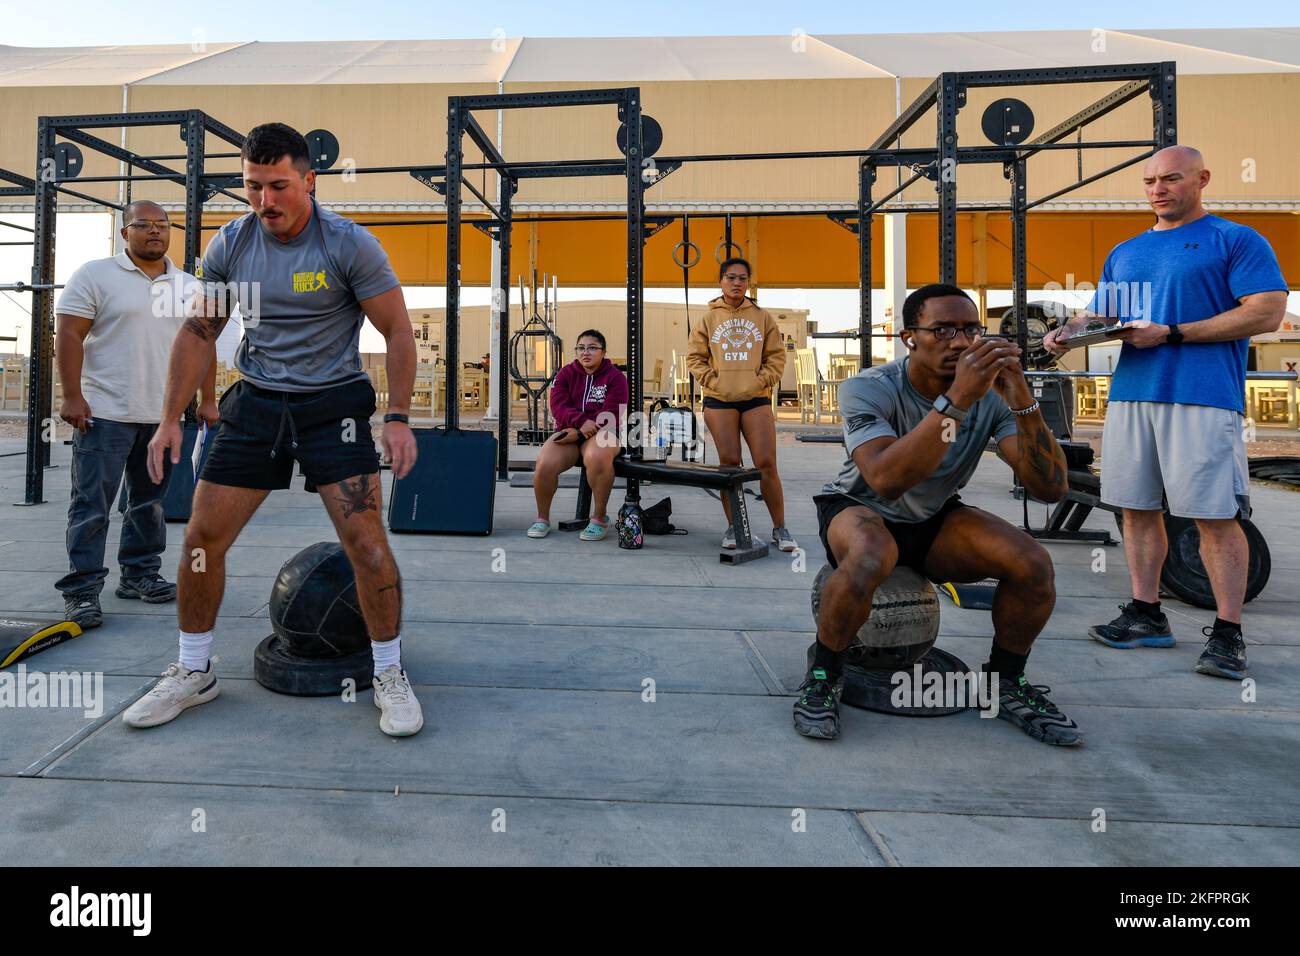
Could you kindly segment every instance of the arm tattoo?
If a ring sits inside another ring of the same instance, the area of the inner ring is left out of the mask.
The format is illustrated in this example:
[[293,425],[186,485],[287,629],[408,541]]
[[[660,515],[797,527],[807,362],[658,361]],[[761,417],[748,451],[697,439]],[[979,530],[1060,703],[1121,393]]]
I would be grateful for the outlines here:
[[1041,419],[1025,422],[1025,431],[1032,434],[1021,434],[1021,464],[1030,466],[1033,471],[1047,486],[1057,487],[1065,483],[1065,476],[1059,460],[1061,453],[1057,444]]
[[218,316],[205,317],[192,317],[186,320],[182,327],[185,330],[205,341],[215,342],[220,334],[222,326],[222,319]]
[[368,511],[377,511],[378,507],[375,498],[374,489],[370,486],[370,475],[363,475],[350,482],[346,480],[340,482],[339,487],[341,494],[336,499],[343,505],[343,517],[348,518],[355,514]]

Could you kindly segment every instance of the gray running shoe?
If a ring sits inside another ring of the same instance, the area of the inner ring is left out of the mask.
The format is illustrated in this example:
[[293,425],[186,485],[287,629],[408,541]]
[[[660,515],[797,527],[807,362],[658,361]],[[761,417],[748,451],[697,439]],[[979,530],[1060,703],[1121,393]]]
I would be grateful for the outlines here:
[[64,594],[65,608],[65,619],[79,625],[83,631],[92,628],[100,626],[103,620],[102,610],[98,594],[94,592],[83,592],[72,594]]
[[117,597],[125,599],[137,599],[147,603],[166,603],[176,599],[176,584],[167,581],[159,574],[155,572],[149,575],[121,580],[115,591]]
[[722,541],[722,548],[730,550],[737,550],[737,541],[734,529],[729,525],[724,534]]
[[774,528],[772,532],[772,539],[780,551],[785,552],[794,552],[797,548],[797,544],[787,529],[783,525],[782,527]]

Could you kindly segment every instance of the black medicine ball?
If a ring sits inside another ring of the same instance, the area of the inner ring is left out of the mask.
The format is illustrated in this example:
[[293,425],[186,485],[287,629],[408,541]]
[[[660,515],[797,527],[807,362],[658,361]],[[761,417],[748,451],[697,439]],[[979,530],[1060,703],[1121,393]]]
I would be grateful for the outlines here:
[[354,572],[342,547],[336,542],[321,542],[307,547],[284,564],[278,574],[270,596],[269,611],[273,630],[287,643],[291,653],[305,658],[333,658],[347,656],[369,648],[369,637],[357,598]]

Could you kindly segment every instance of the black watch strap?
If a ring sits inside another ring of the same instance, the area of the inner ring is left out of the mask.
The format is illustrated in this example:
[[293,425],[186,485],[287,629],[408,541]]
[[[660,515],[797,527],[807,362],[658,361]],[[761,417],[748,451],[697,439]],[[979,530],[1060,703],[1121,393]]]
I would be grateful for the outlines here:
[[386,413],[383,418],[384,423],[396,422],[409,424],[409,416],[401,413]]
[[1177,323],[1170,325],[1166,340],[1167,344],[1179,344],[1184,340],[1184,336]]

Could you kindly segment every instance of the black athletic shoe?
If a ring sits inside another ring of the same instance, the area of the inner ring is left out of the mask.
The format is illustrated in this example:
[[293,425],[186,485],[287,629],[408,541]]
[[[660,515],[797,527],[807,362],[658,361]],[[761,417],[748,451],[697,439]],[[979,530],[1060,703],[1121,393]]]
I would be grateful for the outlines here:
[[844,681],[842,675],[833,681],[829,680],[827,672],[821,668],[811,668],[799,690],[799,698],[794,705],[793,718],[796,730],[803,736],[822,739],[835,739],[839,734],[839,704],[843,691]]
[[1203,633],[1208,639],[1204,649],[1194,669],[1199,673],[1231,679],[1243,679],[1246,675],[1248,665],[1245,642],[1241,632],[1235,629],[1216,629],[1208,626],[1203,628]]
[[1017,679],[999,678],[999,708],[997,716],[1018,726],[1032,737],[1045,743],[1060,746],[1075,746],[1083,743],[1083,737],[1074,721],[1063,714],[1047,696],[1051,687],[1030,684],[1022,673]]
[[138,599],[146,603],[166,603],[176,599],[176,585],[166,580],[156,572],[150,575],[121,580],[115,591],[117,597],[125,599]]
[[101,626],[103,618],[98,592],[83,592],[74,594],[65,594],[65,619],[79,625],[83,631],[92,628]]
[[1109,623],[1092,627],[1089,631],[1089,636],[1102,643],[1114,648],[1127,649],[1142,647],[1166,648],[1176,646],[1167,616],[1162,612],[1153,617],[1138,609],[1133,603],[1119,606],[1121,615]]

